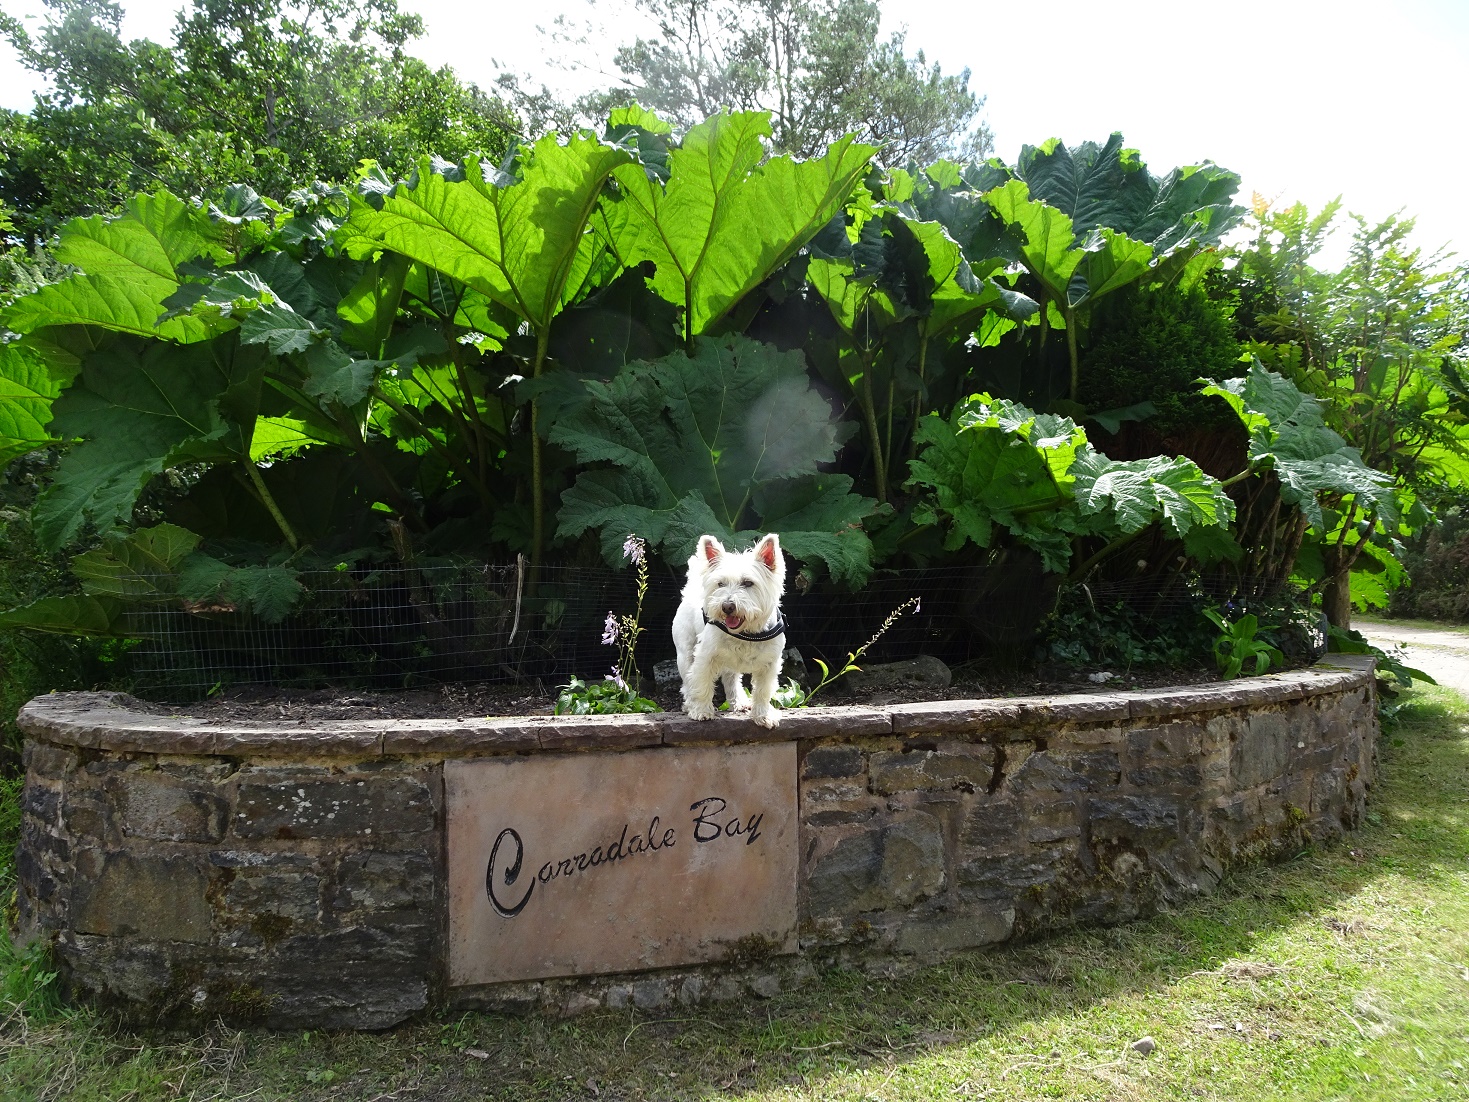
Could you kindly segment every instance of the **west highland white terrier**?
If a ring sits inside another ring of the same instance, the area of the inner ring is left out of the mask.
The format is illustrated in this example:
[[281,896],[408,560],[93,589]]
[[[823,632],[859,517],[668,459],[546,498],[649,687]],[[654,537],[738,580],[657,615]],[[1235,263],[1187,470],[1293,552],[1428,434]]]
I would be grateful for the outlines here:
[[[750,710],[752,722],[771,729],[779,723],[779,714],[771,699],[777,687],[785,644],[785,624],[779,608],[784,588],[785,566],[776,533],[763,536],[752,549],[743,553],[727,552],[714,536],[702,535],[688,565],[688,577],[672,627],[686,715],[699,721],[714,718],[713,700],[715,680],[721,680],[732,711]],[[744,673],[752,674],[751,694],[745,691],[743,680]]]

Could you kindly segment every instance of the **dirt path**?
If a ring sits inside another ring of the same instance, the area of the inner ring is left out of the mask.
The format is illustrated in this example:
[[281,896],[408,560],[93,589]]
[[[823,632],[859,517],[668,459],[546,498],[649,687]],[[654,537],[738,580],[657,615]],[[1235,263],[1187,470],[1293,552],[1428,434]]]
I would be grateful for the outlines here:
[[1452,688],[1469,698],[1469,634],[1448,628],[1434,629],[1359,619],[1354,625],[1375,645],[1384,649],[1399,645],[1405,649],[1404,659],[1408,665],[1429,673],[1442,685]]

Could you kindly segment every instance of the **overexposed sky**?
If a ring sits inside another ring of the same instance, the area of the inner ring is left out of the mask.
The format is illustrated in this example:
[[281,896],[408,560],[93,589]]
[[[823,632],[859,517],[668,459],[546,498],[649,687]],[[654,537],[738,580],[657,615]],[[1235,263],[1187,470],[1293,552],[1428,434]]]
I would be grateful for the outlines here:
[[[1376,219],[1402,208],[1419,219],[1419,243],[1430,250],[1447,244],[1469,254],[1469,231],[1461,227],[1469,165],[1469,139],[1461,118],[1469,100],[1469,0],[1274,0],[1265,4],[1206,5],[1180,0],[1057,0],[1021,8],[932,0],[885,1],[885,30],[907,26],[909,50],[922,49],[948,71],[971,68],[971,87],[988,97],[985,112],[1002,158],[1013,160],[1021,144],[1058,136],[1070,144],[1120,130],[1156,172],[1209,159],[1242,173],[1242,202],[1255,190],[1277,202],[1305,201],[1314,209],[1340,193],[1348,209]],[[542,32],[560,14],[577,26],[592,21],[595,52],[608,72],[612,49],[645,25],[627,13],[625,0],[543,0],[535,4],[502,0],[401,0],[403,8],[423,14],[428,30],[413,51],[433,64],[452,64],[464,79],[490,85],[496,58],[545,82],[579,92],[608,81],[594,72],[565,72],[547,66],[555,45]],[[123,0],[127,36],[168,40],[178,0]],[[28,109],[37,80],[0,46],[0,106]],[[7,13],[38,17],[39,0],[0,0]],[[1322,259],[1340,259],[1344,241]]]

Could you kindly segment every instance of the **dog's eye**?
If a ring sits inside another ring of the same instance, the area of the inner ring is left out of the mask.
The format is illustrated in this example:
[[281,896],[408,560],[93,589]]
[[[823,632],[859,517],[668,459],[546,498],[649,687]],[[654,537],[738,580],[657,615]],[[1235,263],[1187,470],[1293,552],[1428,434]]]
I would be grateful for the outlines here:
[[742,588],[751,588],[754,584],[753,580],[749,579],[745,579],[740,582]]

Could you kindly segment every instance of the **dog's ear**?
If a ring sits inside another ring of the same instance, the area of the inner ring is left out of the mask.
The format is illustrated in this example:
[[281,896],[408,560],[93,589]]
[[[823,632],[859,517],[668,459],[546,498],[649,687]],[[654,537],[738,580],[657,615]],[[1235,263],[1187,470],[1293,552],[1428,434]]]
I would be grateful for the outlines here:
[[771,533],[763,537],[756,545],[754,551],[757,561],[773,573],[777,571],[781,563],[781,553],[777,534]]
[[721,556],[725,553],[725,549],[715,537],[706,534],[700,537],[698,543],[698,551],[700,557],[706,565],[712,565]]

